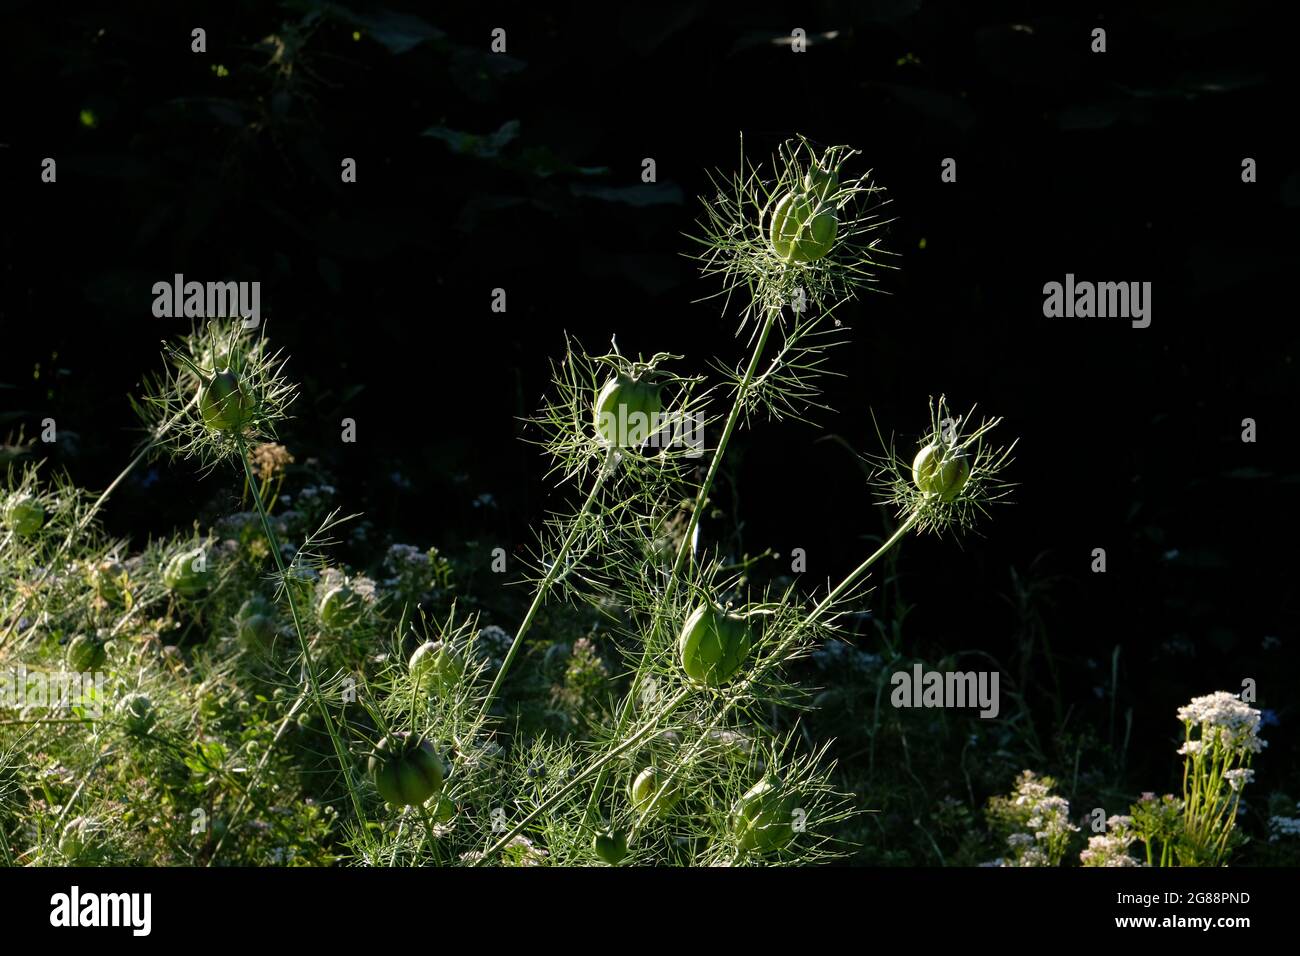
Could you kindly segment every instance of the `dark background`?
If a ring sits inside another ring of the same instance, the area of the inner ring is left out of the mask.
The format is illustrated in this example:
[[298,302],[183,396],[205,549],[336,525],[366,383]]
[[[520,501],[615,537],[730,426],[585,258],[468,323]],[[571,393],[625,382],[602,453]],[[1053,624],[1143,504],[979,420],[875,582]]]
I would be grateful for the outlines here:
[[[870,411],[909,442],[924,425],[930,394],[1005,416],[1006,435],[1019,437],[1016,502],[966,542],[909,541],[900,564],[910,651],[930,655],[976,647],[1005,659],[1016,646],[1010,572],[1033,578],[1069,703],[1085,721],[1106,719],[1112,654],[1120,646],[1120,709],[1134,709],[1135,776],[1174,786],[1174,707],[1252,676],[1277,720],[1260,774],[1290,773],[1296,690],[1294,296],[1300,169],[1294,150],[1294,37],[1264,4],[1178,2],[1076,7],[1069,4],[893,2],[501,8],[488,4],[394,4],[387,9],[313,3],[10,4],[0,39],[8,71],[0,137],[0,403],[5,431],[55,417],[63,438],[48,454],[90,488],[112,479],[137,438],[127,399],[185,320],[153,319],[151,284],[172,278],[260,280],[268,331],[304,388],[285,442],[336,480],[344,503],[398,539],[458,552],[472,538],[525,547],[540,516],[564,502],[547,491],[537,450],[521,440],[520,418],[536,408],[566,330],[600,353],[614,334],[623,353],[678,351],[696,371],[715,355],[736,363],[743,348],[685,255],[709,170],[735,168],[739,132],[756,160],[793,133],[857,147],[892,201],[886,242],[901,268],[844,313],[853,340],[837,353],[821,427],[763,425],[736,441],[735,486],[748,551],[807,549],[809,587],[851,568],[883,526],[854,458],[825,432],[875,452]],[[107,527],[140,539],[184,525],[231,480],[163,466],[137,473],[109,505]],[[1044,319],[1042,286],[1070,272],[1082,280],[1153,282],[1153,321]],[[809,31],[809,52],[796,55],[780,43],[796,25]],[[343,416],[358,420],[358,444],[337,441]],[[508,54],[489,54],[490,30],[507,29]],[[57,158],[58,184],[38,181],[43,156]],[[357,159],[358,183],[339,182],[343,156]],[[1092,548],[1107,549],[1108,573],[1090,573]],[[190,52],[192,27],[207,29],[207,54]],[[640,183],[642,158],[656,159],[658,184]],[[1107,53],[1089,52],[1093,27],[1107,29]],[[957,183],[940,182],[942,158],[957,159]],[[1242,158],[1258,161],[1258,183],[1241,182]],[[1258,443],[1239,440],[1244,417],[1258,421]],[[508,312],[489,311],[494,287],[507,289]]]

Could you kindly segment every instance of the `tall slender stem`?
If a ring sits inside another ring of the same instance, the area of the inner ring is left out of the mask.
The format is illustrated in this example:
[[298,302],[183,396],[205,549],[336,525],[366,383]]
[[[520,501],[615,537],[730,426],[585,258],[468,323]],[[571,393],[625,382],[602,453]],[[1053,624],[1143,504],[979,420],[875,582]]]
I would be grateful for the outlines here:
[[924,510],[916,509],[881,546],[840,582],[814,609],[805,621],[805,626],[814,621],[823,614],[862,578],[870,567],[898,543],[920,521]]
[[[685,531],[679,544],[673,565],[659,605],[661,612],[668,607],[689,555],[703,509],[719,472],[728,446],[737,425],[772,328],[779,314],[779,309],[772,309],[767,314],[744,373],[737,387],[734,399],[709,468],[703,481],[697,491]],[[621,705],[614,735],[620,736],[631,715],[640,676],[650,653],[648,644],[643,652],[632,682]],[[585,819],[588,824],[592,822],[599,800],[607,781],[608,773],[603,771],[595,784],[586,809]]]
[[[309,692],[321,715],[344,777],[346,786],[363,835],[368,833],[366,818],[352,775],[352,768],[330,712],[321,693],[311,648],[306,638],[293,595],[286,591],[286,596],[299,644]],[[278,540],[272,528],[260,493],[254,481],[245,443],[241,438],[238,442],[238,453],[247,479],[252,487],[256,509],[282,584],[288,589],[288,576],[280,551]]]
[[[481,865],[518,835],[538,816],[555,805],[580,785],[594,772],[602,771],[616,759],[632,749],[658,727],[659,723],[650,723],[639,731],[609,751],[587,768],[576,775],[550,797],[524,816],[514,827],[488,848],[478,860],[476,865]],[[666,716],[690,696],[690,690],[683,690],[667,704],[662,715]]]
[[617,450],[611,445],[602,467],[559,549],[534,593],[533,599],[482,704],[482,713],[487,714],[495,700],[521,646],[523,639],[541,608],[551,588],[561,575],[564,564],[602,487],[615,466]]
[[[852,589],[871,567],[903,538],[920,519],[923,511],[917,510],[871,555],[860,564],[820,601],[803,621],[786,635],[770,655],[733,690],[727,702],[714,716],[708,725],[696,738],[679,762],[681,766],[689,765],[701,748],[735,706],[747,697],[749,689],[785,658],[786,653],[812,624],[835,605],[839,598]],[[672,784],[671,775],[667,775],[650,802],[661,800],[662,795]]]
[[62,556],[93,519],[108,498],[126,478],[148,455],[170,428],[198,402],[197,393],[187,405],[156,428],[124,468],[102,492],[91,506],[72,527],[43,569],[32,580],[33,589],[25,594],[16,612],[11,615],[11,619],[0,638],[0,648],[6,643],[27,607],[35,586],[51,573]]
[[[830,610],[838,599],[851,590],[867,571],[905,536],[921,519],[923,513],[918,509],[871,555],[854,569],[818,603],[800,625],[792,630],[758,668],[742,682],[699,740],[707,739],[709,731],[718,725],[738,702],[744,698],[748,688],[761,679],[784,659],[785,652],[802,634],[806,628]],[[658,729],[694,692],[687,687],[669,700],[660,711],[639,730],[617,747],[578,773],[563,787],[519,821],[508,833],[489,848],[479,862],[483,862],[506,845],[542,813],[549,809],[594,773],[599,775],[588,805],[587,824],[591,824],[592,807],[614,758],[628,751],[637,743]],[[670,776],[652,798],[651,802],[661,799],[661,795],[671,782]],[[692,749],[683,761],[690,759],[694,753]]]

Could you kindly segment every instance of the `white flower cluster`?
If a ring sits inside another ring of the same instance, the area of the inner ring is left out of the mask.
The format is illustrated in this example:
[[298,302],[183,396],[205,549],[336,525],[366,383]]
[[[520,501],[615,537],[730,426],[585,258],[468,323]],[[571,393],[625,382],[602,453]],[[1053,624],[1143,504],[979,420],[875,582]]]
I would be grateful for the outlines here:
[[1270,842],[1276,842],[1283,837],[1300,837],[1300,818],[1274,816],[1269,819]]
[[347,585],[364,601],[370,602],[375,600],[377,596],[377,587],[374,580],[364,575],[357,575],[349,577],[343,570],[335,567],[328,567],[319,572],[319,581],[317,588],[323,594],[332,588],[343,585]]
[[423,549],[407,544],[395,543],[390,546],[385,559],[386,565],[395,572],[399,573],[406,566],[413,565],[419,567],[428,566],[428,554]]
[[857,649],[849,643],[838,638],[829,638],[823,646],[812,652],[812,659],[819,668],[841,672],[846,669],[862,673],[872,672],[880,666],[882,658],[878,655]]
[[[1236,754],[1259,753],[1267,743],[1257,736],[1261,720],[1261,712],[1238,699],[1231,693],[1221,691],[1193,699],[1189,704],[1179,708],[1177,714],[1179,719],[1190,725],[1199,725],[1201,733],[1199,743],[1205,746],[1221,745],[1230,752]],[[1186,743],[1180,753],[1194,753]]]
[[1098,867],[1135,867],[1143,865],[1127,853],[1127,849],[1135,840],[1137,836],[1132,829],[1133,819],[1129,816],[1112,815],[1107,821],[1108,832],[1090,837],[1088,847],[1080,853],[1080,861],[1083,866]]
[[1013,852],[1012,859],[1004,860],[1002,865],[1026,867],[1055,865],[1053,850],[1058,858],[1069,835],[1080,829],[1069,821],[1069,800],[1051,793],[1051,786],[1027,770],[1018,778],[1011,802],[1014,806],[1024,808],[1026,816],[1023,822],[1028,831],[1011,833],[1006,841]]
[[1247,768],[1240,768],[1226,771],[1224,775],[1234,792],[1238,791],[1246,784],[1252,782],[1254,775],[1254,770]]
[[1036,805],[1034,814],[1028,821],[1028,826],[1035,830],[1035,839],[1042,841],[1066,834],[1072,831],[1077,831],[1078,827],[1069,822],[1069,803],[1065,798],[1058,796],[1047,796]]
[[476,646],[477,651],[488,659],[491,666],[500,666],[513,643],[513,638],[511,634],[497,625],[489,625],[480,629]]

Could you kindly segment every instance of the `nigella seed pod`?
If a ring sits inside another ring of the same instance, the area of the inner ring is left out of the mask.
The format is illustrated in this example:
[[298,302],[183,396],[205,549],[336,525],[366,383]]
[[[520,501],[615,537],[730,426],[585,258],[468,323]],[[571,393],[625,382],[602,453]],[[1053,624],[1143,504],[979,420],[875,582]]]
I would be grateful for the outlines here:
[[662,395],[659,387],[647,381],[620,373],[607,382],[598,395],[593,406],[593,414],[596,433],[604,444],[622,448],[637,448],[658,432],[658,420],[662,407]]
[[756,784],[740,797],[733,809],[731,820],[738,847],[742,850],[762,853],[784,848],[794,838],[792,799],[783,789],[778,778],[770,776]]
[[614,830],[608,830],[596,834],[593,840],[593,848],[598,857],[608,865],[617,866],[627,855],[628,849],[627,836],[625,832]]
[[749,624],[741,615],[729,613],[708,601],[696,607],[688,617],[679,636],[679,655],[683,669],[692,680],[705,686],[716,687],[725,684],[734,677],[750,653],[752,640]]
[[11,498],[4,509],[3,518],[5,526],[21,537],[30,537],[40,530],[46,520],[46,510],[39,500],[30,494],[22,493]]
[[929,443],[919,451],[913,462],[913,480],[916,487],[924,493],[937,495],[944,502],[953,501],[962,490],[970,476],[970,464],[966,455],[935,443]]
[[66,653],[68,666],[72,671],[82,673],[94,672],[103,666],[107,661],[107,652],[104,642],[85,634],[79,634],[69,642]]
[[653,767],[646,767],[633,781],[630,787],[630,796],[634,807],[641,813],[659,817],[666,817],[681,798],[680,792],[671,784],[660,793],[667,778]]
[[235,617],[236,634],[238,642],[247,650],[261,650],[271,643],[276,631],[275,616],[275,607],[262,595],[254,595],[242,603]]
[[199,412],[206,426],[215,431],[237,431],[248,419],[251,403],[247,394],[243,389],[238,376],[230,368],[225,368],[201,385],[199,392]]
[[128,573],[120,563],[112,559],[106,559],[93,565],[88,572],[90,583],[97,597],[110,604],[119,605],[125,601],[128,593]]
[[408,668],[414,683],[425,693],[444,695],[453,690],[460,680],[463,672],[463,662],[445,642],[429,641],[416,648],[409,661]]
[[362,599],[348,584],[340,584],[330,588],[322,597],[318,607],[318,616],[322,624],[329,629],[344,629],[355,623],[360,617],[363,610]]
[[130,734],[141,735],[148,733],[153,725],[155,717],[152,701],[147,695],[141,692],[133,692],[122,698],[116,709],[116,714]]
[[197,552],[185,552],[174,556],[165,567],[163,575],[164,584],[171,591],[183,597],[193,597],[203,592],[208,585],[211,575]]
[[375,780],[380,796],[391,806],[419,806],[441,791],[443,783],[443,769],[441,760],[432,744],[427,739],[405,732],[400,732],[381,740],[369,761],[368,767]]
[[773,212],[770,228],[770,243],[777,256],[788,262],[812,262],[823,258],[833,249],[838,230],[838,216],[835,210],[812,194],[801,190],[791,192],[781,199]]

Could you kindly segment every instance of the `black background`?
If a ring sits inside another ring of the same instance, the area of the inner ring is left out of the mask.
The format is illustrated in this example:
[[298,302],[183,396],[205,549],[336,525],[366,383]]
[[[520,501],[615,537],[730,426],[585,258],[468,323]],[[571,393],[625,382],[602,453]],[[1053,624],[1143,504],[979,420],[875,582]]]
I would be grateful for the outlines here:
[[[792,134],[856,146],[891,199],[886,247],[900,256],[880,289],[845,310],[853,340],[836,355],[822,427],[763,425],[737,439],[734,461],[747,550],[806,548],[809,585],[843,575],[883,526],[854,459],[825,432],[875,452],[870,412],[909,441],[925,424],[930,394],[1004,416],[1007,436],[1019,436],[1016,503],[965,543],[910,541],[901,564],[911,651],[1011,650],[1010,569],[1051,579],[1047,626],[1081,715],[1102,721],[1112,652],[1120,645],[1123,707],[1133,706],[1138,767],[1154,785],[1175,783],[1174,708],[1192,696],[1258,679],[1261,704],[1280,715],[1259,773],[1281,785],[1291,766],[1296,679],[1294,297],[1300,167],[1294,151],[1294,37],[1264,4],[1185,2],[1116,5],[926,2],[561,7],[395,3],[403,15],[309,3],[11,4],[0,41],[9,71],[1,137],[0,397],[8,429],[54,416],[64,437],[50,456],[91,488],[115,476],[136,437],[126,397],[158,362],[158,342],[186,324],[152,317],[152,283],[171,278],[260,280],[269,332],[304,389],[285,441],[300,459],[315,455],[337,480],[346,505],[402,539],[456,551],[470,538],[523,547],[544,511],[564,504],[542,484],[543,461],[521,438],[520,418],[536,408],[567,329],[593,351],[681,352],[696,371],[713,355],[738,362],[743,347],[684,254],[710,169],[734,169],[740,132],[755,159]],[[231,481],[164,466],[133,476],[104,515],[110,530],[140,539],[184,524]],[[1152,324],[1043,318],[1042,285],[1070,273],[1084,280],[1153,282]],[[493,157],[456,152],[431,127],[486,135],[517,119],[519,134]],[[289,74],[276,69],[260,39],[302,37]],[[590,197],[591,187],[625,189],[648,205]],[[777,43],[797,25],[813,39],[806,54]],[[642,158],[656,159],[658,189],[639,190]],[[507,29],[508,55],[488,53],[492,27]],[[358,444],[337,441],[342,416],[358,421]],[[58,184],[38,180],[44,156],[58,159]],[[340,183],[341,157],[357,159],[358,183]],[[1094,547],[1108,550],[1107,574],[1089,573]],[[207,29],[207,54],[190,52],[192,27]],[[1095,26],[1107,29],[1107,53],[1089,52]],[[1258,161],[1258,183],[1241,182],[1242,158]],[[957,183],[940,182],[943,158],[957,159]],[[495,287],[507,289],[506,314],[489,311]],[[1256,444],[1239,440],[1245,417],[1259,423]],[[313,11],[326,12],[309,32],[294,26]]]

